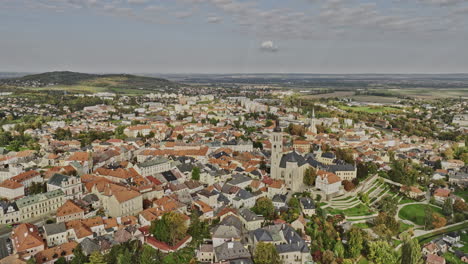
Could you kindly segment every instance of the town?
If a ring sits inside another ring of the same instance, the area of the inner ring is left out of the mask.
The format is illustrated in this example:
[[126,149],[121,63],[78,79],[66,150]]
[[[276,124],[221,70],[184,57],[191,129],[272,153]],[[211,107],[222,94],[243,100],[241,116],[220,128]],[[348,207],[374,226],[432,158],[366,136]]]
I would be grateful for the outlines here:
[[177,92],[169,91],[135,95],[125,95],[109,92],[89,94],[51,92],[46,95],[32,96],[28,93],[5,92],[0,95],[0,263],[94,264],[113,263],[227,263],[244,264],[369,263],[436,264],[468,262],[468,189],[468,101],[459,99],[405,100],[390,104],[361,103],[343,98],[305,99],[296,90],[241,86],[226,93],[196,93],[198,88],[187,87]]

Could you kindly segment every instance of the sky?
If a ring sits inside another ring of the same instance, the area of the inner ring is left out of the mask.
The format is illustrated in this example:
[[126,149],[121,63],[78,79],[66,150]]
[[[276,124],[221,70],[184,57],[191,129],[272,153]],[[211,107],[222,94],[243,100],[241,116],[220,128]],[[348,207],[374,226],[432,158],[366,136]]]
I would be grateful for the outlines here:
[[375,1],[359,0],[0,0],[0,71],[41,72],[60,70],[87,72],[162,73],[468,73],[468,0],[379,0]]

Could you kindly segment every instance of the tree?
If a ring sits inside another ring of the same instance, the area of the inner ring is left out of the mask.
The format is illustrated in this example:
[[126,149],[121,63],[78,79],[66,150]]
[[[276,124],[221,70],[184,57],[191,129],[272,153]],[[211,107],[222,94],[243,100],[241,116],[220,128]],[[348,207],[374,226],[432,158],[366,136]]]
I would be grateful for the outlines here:
[[363,249],[363,237],[361,231],[357,228],[352,228],[349,233],[349,239],[348,244],[347,255],[352,258],[356,258],[357,257],[361,254],[361,250]]
[[305,172],[304,170],[303,182],[305,185],[310,186],[314,185],[316,177],[317,177],[316,170],[313,168],[306,168]]
[[427,205],[426,205],[424,210],[425,214],[425,229],[427,230],[432,228],[433,218],[433,210],[431,206]]
[[420,246],[417,239],[411,239],[410,235],[406,235],[403,239],[402,251],[401,260],[401,264],[422,264],[423,262],[421,250]]
[[388,242],[384,241],[373,241],[375,242],[371,242],[367,245],[369,246],[368,252],[369,251],[367,257],[376,264],[397,264],[398,262],[398,258],[397,254],[394,249]]
[[159,259],[158,252],[150,246],[146,245],[143,245],[142,253],[140,255],[139,260],[139,264],[156,264],[160,263]]
[[259,242],[256,247],[254,253],[254,262],[257,264],[280,264],[281,262],[280,257],[277,251],[275,246],[271,243]]
[[200,168],[196,166],[194,168],[193,166],[192,173],[192,179],[195,180],[199,181],[200,179]]
[[255,213],[263,215],[266,219],[273,220],[275,216],[275,209],[271,200],[267,197],[262,197],[257,200],[255,205],[252,209]]
[[183,140],[184,136],[182,134],[178,134],[177,136],[177,140]]
[[174,245],[180,240],[186,236],[187,232],[187,228],[184,217],[179,213],[173,211],[164,214],[161,219],[156,220],[151,223],[150,231],[154,236],[158,240],[164,242],[170,245]]
[[329,250],[326,250],[323,254],[321,263],[324,264],[335,264],[335,256],[333,252]]
[[55,264],[67,264],[67,259],[66,261],[65,257],[62,256],[60,257],[56,260]]
[[452,200],[451,198],[447,198],[444,202],[443,206],[442,207],[442,213],[446,216],[451,216],[453,213],[453,205]]
[[350,191],[354,189],[355,187],[355,185],[351,182],[347,180],[345,180],[342,182],[342,186],[343,185],[345,190],[349,192]]
[[100,252],[96,251],[91,254],[89,258],[89,262],[86,264],[107,264],[105,260],[104,261],[104,257]]
[[459,199],[455,200],[455,201],[453,205],[453,209],[458,212],[461,213],[463,213],[467,211],[468,209],[468,205],[463,200]]
[[335,245],[333,249],[334,254],[339,258],[343,258],[344,257],[345,249],[341,241],[342,240],[338,240],[335,244]]
[[130,253],[128,249],[124,249],[117,257],[117,264],[126,264],[131,263],[132,259],[132,255]]
[[80,244],[78,244],[78,246],[73,249],[73,254],[74,256],[70,263],[73,264],[83,264],[87,262],[87,258],[85,254],[83,253],[82,248]]
[[432,225],[434,229],[440,228],[445,226],[447,222],[445,218],[444,217],[439,215],[435,213],[433,213],[433,220]]
[[386,212],[388,215],[395,216],[397,211],[398,205],[398,201],[399,197],[397,196],[394,198],[391,197],[393,196],[387,195],[381,199],[378,203],[378,207],[381,212]]

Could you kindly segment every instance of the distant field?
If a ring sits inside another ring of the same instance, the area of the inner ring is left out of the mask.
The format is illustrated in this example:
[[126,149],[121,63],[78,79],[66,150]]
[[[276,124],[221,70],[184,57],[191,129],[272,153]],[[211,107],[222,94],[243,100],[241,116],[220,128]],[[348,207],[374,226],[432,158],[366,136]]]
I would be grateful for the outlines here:
[[468,98],[468,88],[463,88],[453,89],[447,88],[443,89],[431,88],[407,88],[403,89],[381,89],[381,91],[390,93],[390,96],[364,95],[355,95],[354,91],[340,91],[324,94],[304,95],[303,98],[306,99],[334,98],[349,98],[357,102],[370,102],[388,104],[395,103],[402,99],[398,97],[409,97],[421,99],[431,100],[439,98],[454,98],[463,97]]
[[340,106],[339,108],[343,110],[359,112],[375,113],[388,112],[398,112],[402,110],[397,108],[391,107],[381,106],[377,107],[371,106]]

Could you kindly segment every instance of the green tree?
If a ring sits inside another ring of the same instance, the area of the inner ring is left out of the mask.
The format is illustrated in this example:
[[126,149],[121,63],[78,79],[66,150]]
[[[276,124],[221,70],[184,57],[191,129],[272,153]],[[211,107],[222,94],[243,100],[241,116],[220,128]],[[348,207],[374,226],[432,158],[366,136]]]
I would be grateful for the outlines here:
[[150,246],[146,245],[143,245],[142,253],[140,254],[139,259],[139,264],[156,264],[160,263],[158,252]]
[[421,250],[420,246],[417,239],[413,239],[408,235],[406,235],[403,239],[402,251],[401,260],[401,264],[422,264],[423,262]]
[[432,224],[434,220],[433,217],[433,211],[432,206],[426,205],[424,210],[425,216],[425,229],[427,230],[432,228]]
[[192,173],[192,179],[195,180],[199,181],[200,179],[200,168],[196,166],[194,168],[193,166]]
[[126,264],[131,263],[132,259],[132,255],[130,253],[128,249],[124,249],[117,257],[117,264]]
[[96,251],[91,254],[89,258],[89,262],[86,264],[107,264],[105,260],[104,261],[104,256],[99,252]]
[[275,209],[271,200],[267,197],[262,197],[257,200],[255,205],[252,209],[255,213],[263,215],[266,219],[273,220],[275,216]]
[[73,249],[73,252],[74,256],[70,263],[73,264],[83,264],[87,262],[87,258],[85,254],[83,253],[82,248],[80,244],[78,244],[78,246]]
[[453,205],[452,200],[451,198],[447,198],[444,202],[443,206],[442,207],[442,213],[446,216],[451,216],[453,213]]
[[329,250],[325,250],[327,251],[323,252],[322,259],[321,263],[324,264],[336,264],[335,260],[335,256],[333,252]]
[[345,253],[345,249],[341,241],[342,240],[338,240],[335,244],[335,245],[333,249],[334,254],[339,258],[343,258]]
[[275,246],[271,243],[259,242],[256,247],[254,253],[254,260],[255,264],[280,264],[281,262],[280,258]]
[[303,182],[304,184],[308,186],[310,186],[314,185],[316,177],[317,177],[316,170],[313,168],[308,168],[304,171]]
[[349,233],[349,238],[347,252],[348,257],[352,258],[356,258],[360,255],[363,248],[363,236],[361,232],[358,228],[352,228]]
[[60,257],[56,260],[55,264],[67,264],[67,259],[66,261],[65,257],[62,256]]
[[369,252],[367,256],[369,260],[373,261],[376,264],[397,264],[398,262],[398,256],[396,252],[393,247],[388,242],[384,241],[375,241],[368,244],[369,248],[368,250]]
[[150,228],[150,232],[155,236],[155,238],[171,245],[175,245],[176,243],[187,235],[187,228],[186,223],[184,217],[180,213],[174,212],[169,212],[164,214],[161,219],[156,220],[152,222],[152,224]]

